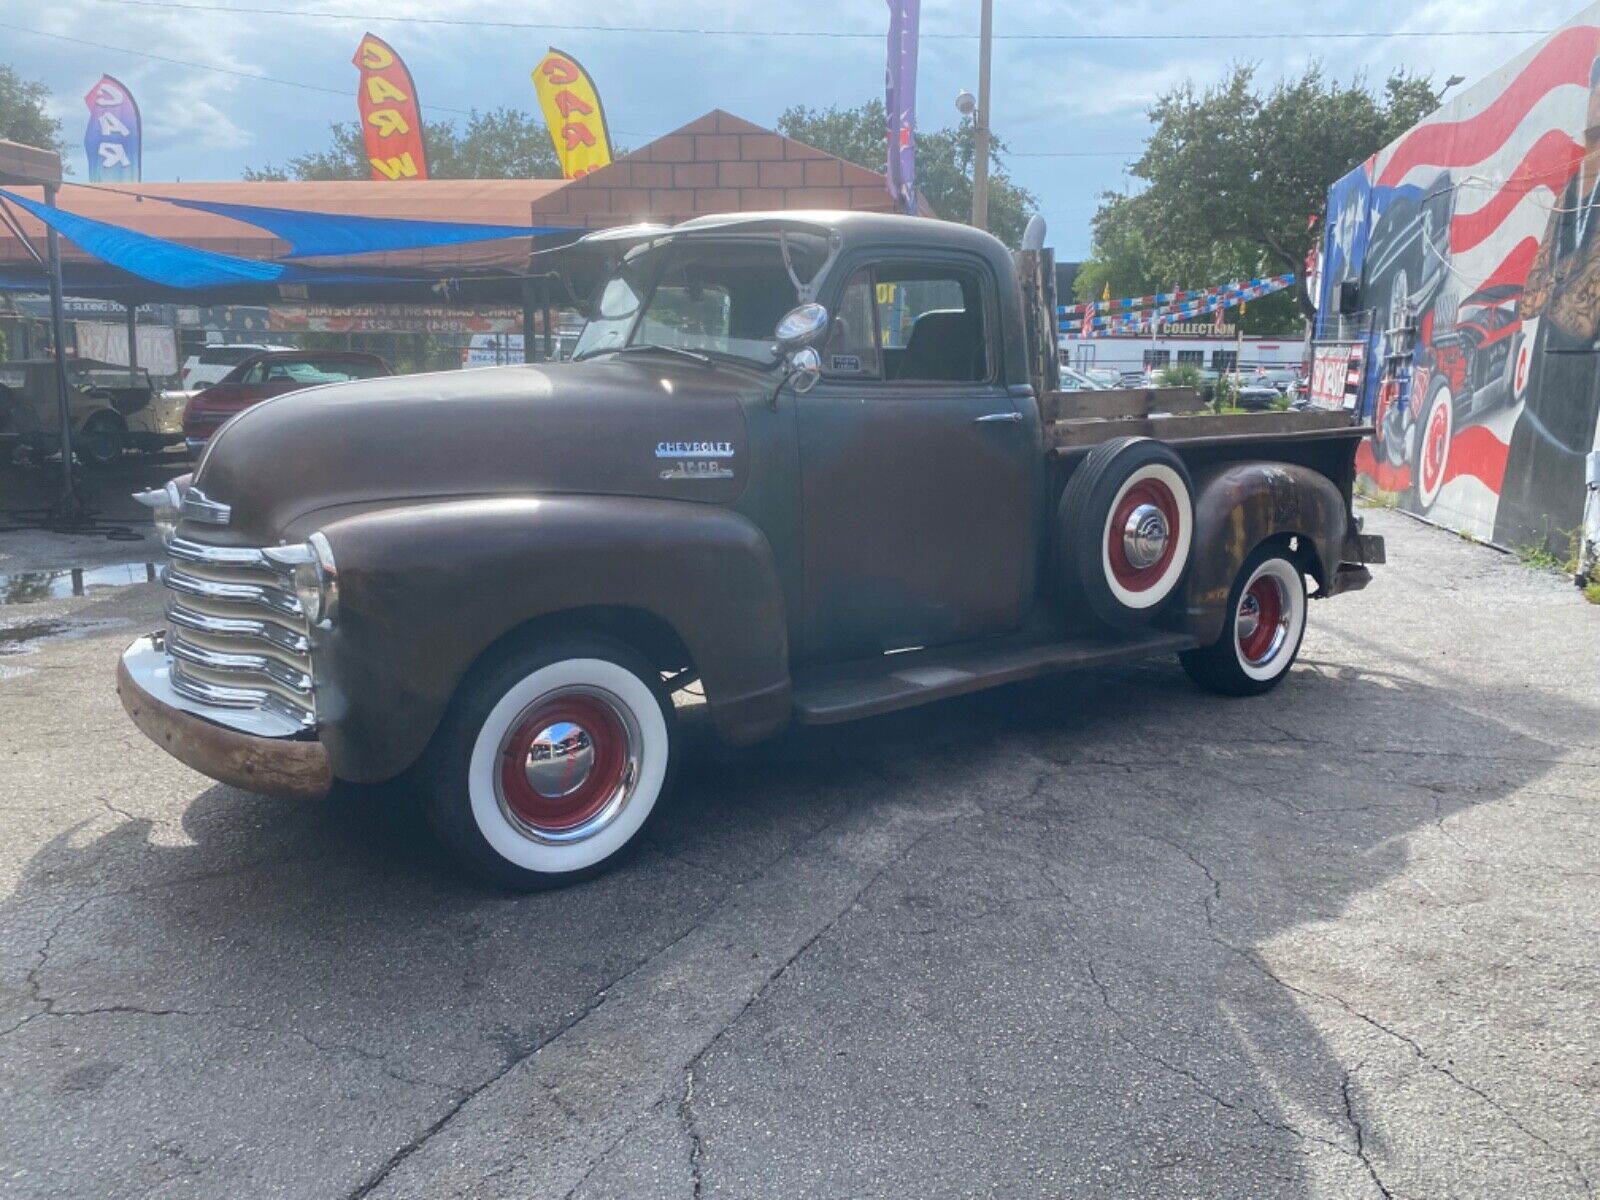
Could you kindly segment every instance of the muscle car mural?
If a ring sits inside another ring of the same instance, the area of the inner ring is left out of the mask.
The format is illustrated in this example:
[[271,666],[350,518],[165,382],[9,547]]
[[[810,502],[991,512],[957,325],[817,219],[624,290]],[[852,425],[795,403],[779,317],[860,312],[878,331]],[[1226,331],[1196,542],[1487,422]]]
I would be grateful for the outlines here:
[[1543,544],[1564,555],[1583,516],[1586,456],[1596,448],[1600,398],[1600,221],[1600,174],[1600,3],[1451,102],[1338,181],[1329,191],[1318,324],[1319,338],[1349,337],[1352,322],[1363,328],[1368,351],[1360,405],[1376,432],[1358,459],[1362,474],[1376,487],[1399,494],[1404,507],[1510,547]]

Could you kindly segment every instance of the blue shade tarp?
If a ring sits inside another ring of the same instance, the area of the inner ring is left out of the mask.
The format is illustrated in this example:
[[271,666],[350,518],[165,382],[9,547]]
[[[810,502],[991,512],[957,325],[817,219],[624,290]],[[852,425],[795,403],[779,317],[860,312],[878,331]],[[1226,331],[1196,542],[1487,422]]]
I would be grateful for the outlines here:
[[313,212],[252,205],[151,196],[180,207],[203,211],[264,229],[292,245],[288,258],[358,254],[427,248],[512,238],[583,232],[562,227],[478,224]]
[[259,261],[197,249],[85,217],[0,189],[0,197],[22,208],[96,258],[133,275],[168,288],[187,290],[298,282],[383,282],[382,276],[338,275],[277,263]]

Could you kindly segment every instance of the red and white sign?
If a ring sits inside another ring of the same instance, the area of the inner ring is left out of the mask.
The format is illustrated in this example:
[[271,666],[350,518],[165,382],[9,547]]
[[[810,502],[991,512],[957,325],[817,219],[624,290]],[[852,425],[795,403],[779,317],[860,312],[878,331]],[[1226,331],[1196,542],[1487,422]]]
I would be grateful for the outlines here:
[[1331,343],[1314,346],[1309,386],[1309,399],[1313,407],[1331,409],[1353,408],[1360,391],[1362,356],[1362,346],[1357,343]]

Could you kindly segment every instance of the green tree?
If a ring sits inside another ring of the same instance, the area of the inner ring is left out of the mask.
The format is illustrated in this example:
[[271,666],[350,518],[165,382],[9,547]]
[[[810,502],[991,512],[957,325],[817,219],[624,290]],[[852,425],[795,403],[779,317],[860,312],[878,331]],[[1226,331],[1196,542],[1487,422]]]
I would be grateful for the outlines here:
[[[780,133],[862,167],[881,173],[886,169],[885,108],[882,100],[875,98],[858,107],[818,109],[794,106],[781,113],[776,126]],[[973,168],[976,157],[974,124],[969,118],[956,126],[917,133],[917,186],[938,216],[966,222],[971,213]],[[1013,248],[1018,245],[1030,214],[1038,207],[1035,197],[1010,179],[1003,162],[1005,143],[991,135],[989,213],[990,230]]]
[[[423,121],[430,177],[464,179],[486,178],[559,179],[562,174],[544,120],[513,109],[503,107],[484,112],[473,110],[462,125],[449,121]],[[371,177],[359,122],[331,124],[329,147],[293,157],[284,164],[245,170],[245,180],[364,180]]]
[[0,65],[0,138],[27,145],[64,151],[60,122],[48,115],[49,89],[41,82],[22,79],[10,66]]
[[1250,305],[1244,326],[1251,332],[1277,332],[1294,326],[1296,312],[1309,318],[1313,311],[1304,281],[1304,262],[1322,232],[1308,218],[1323,211],[1328,186],[1437,107],[1438,95],[1429,80],[1398,72],[1375,93],[1359,75],[1347,83],[1336,82],[1315,62],[1299,78],[1280,81],[1263,92],[1256,84],[1256,66],[1237,63],[1222,82],[1202,91],[1189,81],[1160,96],[1148,112],[1155,129],[1130,173],[1147,186],[1132,196],[1107,193],[1095,218],[1093,247],[1075,290],[1082,299],[1096,298],[1107,281],[1116,295],[1216,283],[1232,277],[1295,272],[1298,281],[1292,297],[1275,297]]

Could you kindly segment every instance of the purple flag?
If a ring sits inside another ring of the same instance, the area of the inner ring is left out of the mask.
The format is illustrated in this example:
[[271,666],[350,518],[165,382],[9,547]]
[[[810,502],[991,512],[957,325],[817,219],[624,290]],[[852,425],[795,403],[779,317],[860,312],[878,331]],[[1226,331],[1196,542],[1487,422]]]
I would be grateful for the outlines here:
[[886,78],[887,189],[901,212],[916,214],[915,147],[915,112],[920,0],[888,0],[890,12]]

